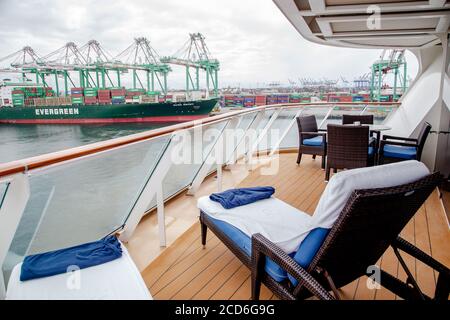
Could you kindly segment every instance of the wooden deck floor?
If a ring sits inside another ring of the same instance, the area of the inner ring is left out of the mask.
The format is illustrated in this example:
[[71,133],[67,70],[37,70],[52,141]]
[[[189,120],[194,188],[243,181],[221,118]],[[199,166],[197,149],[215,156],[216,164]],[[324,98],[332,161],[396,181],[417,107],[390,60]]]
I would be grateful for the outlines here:
[[[143,276],[148,287],[155,299],[233,299],[244,300],[250,298],[250,272],[210,231],[206,248],[202,248],[200,241],[200,229],[197,222],[157,258],[143,271]],[[303,211],[312,214],[325,187],[324,173],[320,168],[320,161],[313,161],[306,156],[300,167],[295,165],[295,154],[285,154],[280,157],[280,170],[276,176],[262,175],[259,169],[254,171],[240,183],[240,186],[273,185],[276,189],[276,196]],[[436,190],[403,231],[402,236],[446,265],[450,267],[450,232],[443,208]],[[344,287],[341,292],[344,299],[397,299],[395,295],[383,288],[379,290],[368,290],[365,276]],[[407,263],[414,274],[424,292],[431,295],[434,289],[437,277],[431,269],[415,259],[404,257]],[[383,269],[401,278],[407,278],[390,248],[383,256],[378,263]],[[277,299],[270,291],[264,288],[261,295],[261,299]]]

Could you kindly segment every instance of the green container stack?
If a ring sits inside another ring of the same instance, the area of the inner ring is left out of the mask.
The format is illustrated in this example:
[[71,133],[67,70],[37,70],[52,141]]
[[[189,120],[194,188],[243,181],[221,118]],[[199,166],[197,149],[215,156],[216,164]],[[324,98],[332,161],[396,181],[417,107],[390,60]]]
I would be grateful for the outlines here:
[[99,88],[85,88],[84,91],[84,96],[87,97],[97,97],[98,89]]
[[72,97],[72,105],[80,105],[84,104],[84,97]]
[[14,88],[14,90],[12,92],[12,100],[13,106],[17,106],[19,107],[24,106],[25,98],[24,92],[19,88]]
[[160,92],[156,91],[148,91],[147,94],[149,96],[159,96],[160,94]]

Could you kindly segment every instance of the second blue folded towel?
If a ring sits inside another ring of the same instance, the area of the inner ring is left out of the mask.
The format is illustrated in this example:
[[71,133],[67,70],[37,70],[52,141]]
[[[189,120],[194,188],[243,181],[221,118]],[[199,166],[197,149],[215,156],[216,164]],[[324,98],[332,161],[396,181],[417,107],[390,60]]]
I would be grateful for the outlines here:
[[241,206],[249,204],[257,201],[269,198],[274,194],[275,190],[273,187],[266,186],[266,187],[241,188],[228,190],[221,193],[215,193],[210,195],[210,199],[213,201],[218,202],[226,209],[230,209]]

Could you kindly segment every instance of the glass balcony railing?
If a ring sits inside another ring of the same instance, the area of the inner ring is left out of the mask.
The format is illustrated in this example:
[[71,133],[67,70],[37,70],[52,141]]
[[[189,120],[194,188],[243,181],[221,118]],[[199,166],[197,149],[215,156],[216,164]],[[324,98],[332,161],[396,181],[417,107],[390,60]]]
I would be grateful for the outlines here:
[[[3,280],[7,280],[11,269],[27,255],[58,249],[94,240],[121,229],[128,238],[145,211],[163,205],[158,199],[165,200],[185,189],[201,183],[206,176],[223,164],[230,163],[243,156],[256,151],[298,148],[298,132],[295,116],[310,114],[316,115],[318,123],[324,129],[328,123],[340,123],[344,113],[359,114],[374,114],[377,123],[383,122],[397,107],[389,105],[370,105],[360,104],[340,105],[327,104],[313,105],[302,105],[271,106],[241,111],[209,118],[205,121],[184,124],[157,130],[134,137],[113,140],[98,148],[86,146],[86,150],[65,151],[65,155],[49,155],[40,161],[24,160],[19,163],[0,165],[0,205],[1,209],[7,194],[15,183],[15,176],[20,175],[28,182],[22,187],[29,190],[29,199],[22,204],[24,209],[11,213],[20,219],[16,230],[10,230],[12,241],[0,245],[8,248],[5,259],[1,262]],[[151,188],[162,190],[162,197],[157,197]],[[160,227],[160,232],[164,232],[164,218]]]
[[4,182],[2,183],[0,183],[0,210],[2,206],[2,205],[4,201],[9,184],[10,183]]

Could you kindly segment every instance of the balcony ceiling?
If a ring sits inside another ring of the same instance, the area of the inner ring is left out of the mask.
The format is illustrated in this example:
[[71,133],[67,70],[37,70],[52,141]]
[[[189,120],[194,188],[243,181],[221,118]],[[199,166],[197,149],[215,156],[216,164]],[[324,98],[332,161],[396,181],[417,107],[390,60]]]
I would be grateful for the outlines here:
[[302,36],[311,41],[318,43],[344,47],[383,48],[421,48],[435,45],[441,43],[442,36],[449,33],[450,17],[450,1],[442,0],[417,1],[399,0],[395,1],[383,0],[273,0],[274,2]]

